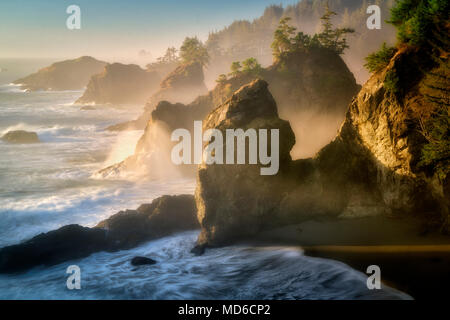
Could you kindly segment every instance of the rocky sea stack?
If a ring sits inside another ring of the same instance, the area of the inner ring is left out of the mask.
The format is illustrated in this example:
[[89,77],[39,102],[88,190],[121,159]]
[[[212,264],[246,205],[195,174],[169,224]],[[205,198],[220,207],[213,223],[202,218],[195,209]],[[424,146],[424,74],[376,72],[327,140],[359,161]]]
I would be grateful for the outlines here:
[[90,79],[85,92],[76,102],[81,104],[85,103],[108,104],[106,103],[117,104],[139,104],[143,103],[157,90],[160,79],[158,73],[146,71],[137,65],[128,65],[117,63],[107,65],[101,73],[95,75]]
[[30,132],[22,130],[18,130],[16,131],[10,131],[1,137],[1,140],[5,141],[5,142],[17,144],[22,144],[39,143],[40,141],[36,132]]
[[197,62],[191,62],[179,66],[173,71],[168,74],[160,84],[159,89],[151,95],[147,96],[147,101],[142,115],[136,120],[118,124],[108,127],[108,130],[114,131],[118,131],[130,129],[134,130],[147,128],[146,127],[151,117],[152,111],[156,108],[159,103],[163,101],[171,103],[182,103],[186,104],[192,101],[199,96],[203,95],[208,92],[204,82],[203,68],[201,64]]
[[20,84],[23,89],[32,91],[43,90],[52,90],[56,91],[63,90],[79,90],[84,88],[87,84],[92,75],[96,74],[102,71],[106,64],[106,62],[101,61],[89,56],[84,56],[76,59],[57,62],[48,67],[39,70],[39,71],[28,76],[14,81],[13,84]]

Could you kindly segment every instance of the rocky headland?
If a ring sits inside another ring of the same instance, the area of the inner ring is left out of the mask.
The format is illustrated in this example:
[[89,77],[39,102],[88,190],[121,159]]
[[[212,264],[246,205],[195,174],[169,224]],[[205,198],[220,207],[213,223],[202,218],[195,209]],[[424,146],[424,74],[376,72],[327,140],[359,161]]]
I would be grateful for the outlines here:
[[151,94],[157,90],[160,80],[158,72],[150,72],[143,69],[136,65],[127,65],[119,63],[113,63],[105,66],[104,70],[100,73],[93,75],[90,79],[84,94],[75,102],[81,104],[91,103],[100,104],[141,104],[145,102]]
[[91,76],[101,72],[106,65],[106,62],[101,61],[89,56],[84,56],[76,59],[57,62],[48,67],[41,69],[37,72],[23,78],[14,81],[13,83],[21,85],[21,89],[32,91],[42,90],[46,91],[75,90],[81,90],[86,86]]

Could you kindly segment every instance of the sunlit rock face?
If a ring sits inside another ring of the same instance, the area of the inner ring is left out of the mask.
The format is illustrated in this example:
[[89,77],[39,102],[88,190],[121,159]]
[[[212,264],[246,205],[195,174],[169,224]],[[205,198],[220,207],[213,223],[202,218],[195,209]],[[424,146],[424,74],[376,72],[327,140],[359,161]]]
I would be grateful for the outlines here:
[[[210,129],[219,129],[225,138],[227,129],[256,129],[279,130],[279,156],[280,161],[279,170],[276,175],[261,175],[260,164],[228,164],[216,164],[208,165],[204,163],[199,166],[196,193],[196,200],[198,211],[198,217],[202,230],[199,240],[199,244],[218,245],[224,244],[230,241],[254,234],[266,227],[277,223],[281,201],[286,187],[282,178],[288,170],[291,159],[290,151],[295,142],[294,134],[288,122],[279,118],[276,104],[268,89],[268,83],[262,80],[255,80],[234,93],[232,97],[219,107],[211,112],[206,118],[203,125],[203,131]],[[224,138],[224,149],[227,149],[227,142]],[[268,151],[272,145],[268,141]],[[233,146],[236,152],[237,144]]]
[[[403,218],[413,217],[418,218],[426,225],[448,231],[448,182],[440,180],[433,174],[418,166],[424,139],[420,134],[418,119],[412,116],[412,107],[424,98],[420,94],[421,75],[418,70],[411,67],[409,53],[400,50],[387,67],[372,76],[349,106],[346,117],[336,138],[312,158],[292,161],[286,157],[278,175],[273,177],[261,177],[258,170],[252,166],[202,165],[198,171],[198,183],[196,193],[198,216],[202,229],[198,242],[199,246],[219,246],[233,242],[240,238],[250,237],[260,231],[277,225],[296,223],[310,219],[325,218],[339,219],[384,216]],[[234,114],[230,109],[252,108],[252,104],[240,99],[237,92],[229,101],[209,114],[205,123],[206,127],[224,128],[234,125]],[[386,77],[392,70],[411,81],[403,82],[402,93],[394,93],[386,87]],[[252,113],[263,112],[271,99],[262,102],[268,93],[248,86],[241,89],[241,93],[249,90],[254,101],[261,105],[261,109]],[[249,119],[238,123],[246,127],[257,127],[258,120],[270,127],[266,118],[240,116],[236,119]],[[294,142],[289,135],[280,134],[280,143],[289,146],[279,155],[287,155]],[[261,85],[256,82],[254,88]]]
[[77,103],[116,104],[143,104],[158,88],[160,80],[159,75],[155,72],[149,72],[140,68],[138,65],[128,65],[117,63],[107,65],[101,73],[92,76],[82,97],[77,100]]
[[91,76],[101,72],[105,66],[107,62],[100,61],[88,56],[84,56],[76,59],[57,62],[48,67],[41,69],[37,72],[26,77],[14,81],[14,83],[22,85],[22,88],[30,91],[43,90],[79,90],[84,88],[88,83]]
[[[419,68],[411,64],[415,54],[401,49],[393,58],[388,66],[371,77],[351,104],[344,123],[336,139],[320,151],[316,159],[321,175],[327,179],[330,186],[339,191],[338,195],[342,202],[343,215],[354,216],[366,213],[381,214],[419,215],[432,220],[448,214],[448,207],[444,187],[445,183],[418,166],[425,138],[420,134],[420,125],[418,119],[413,115],[412,108],[419,103],[424,103],[419,89],[423,77]],[[400,82],[403,86],[401,93],[394,93],[386,88],[386,75],[394,71],[401,77]]]

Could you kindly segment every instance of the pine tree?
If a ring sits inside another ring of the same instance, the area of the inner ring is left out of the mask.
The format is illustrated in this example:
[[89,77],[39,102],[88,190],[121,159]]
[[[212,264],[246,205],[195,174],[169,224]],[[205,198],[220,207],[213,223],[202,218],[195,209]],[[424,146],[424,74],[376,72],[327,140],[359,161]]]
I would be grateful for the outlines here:
[[271,46],[273,51],[273,55],[277,60],[283,52],[286,52],[292,49],[292,36],[295,34],[296,28],[289,25],[290,17],[285,17],[280,20],[278,27],[274,33],[274,40]]
[[321,17],[322,23],[322,32],[318,34],[318,39],[323,47],[327,48],[334,51],[339,54],[343,53],[345,49],[349,48],[345,35],[356,32],[350,28],[339,28],[333,29],[333,25],[331,21],[333,16],[337,15],[337,12],[331,11],[328,2],[327,2],[325,6],[325,14]]

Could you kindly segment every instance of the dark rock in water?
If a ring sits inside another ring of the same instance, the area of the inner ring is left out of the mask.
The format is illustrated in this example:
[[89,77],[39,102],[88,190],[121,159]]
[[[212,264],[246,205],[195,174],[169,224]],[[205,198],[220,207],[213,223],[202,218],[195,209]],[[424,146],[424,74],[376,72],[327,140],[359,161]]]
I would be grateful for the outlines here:
[[102,251],[113,251],[132,248],[143,242],[169,235],[176,232],[197,229],[199,225],[196,216],[196,207],[194,197],[190,195],[179,195],[177,196],[164,196],[156,199],[150,204],[141,205],[137,210],[129,210],[118,213],[103,221],[93,228],[89,228],[76,225],[68,225],[56,230],[41,234],[25,242],[0,249],[0,273],[10,273],[22,271],[41,265],[53,265],[66,261],[86,257],[95,252]]
[[194,197],[190,195],[180,195],[176,196],[163,196],[154,200],[151,204],[146,204],[142,205],[136,210],[130,210],[122,211],[99,223],[95,228],[99,228],[106,229],[108,233],[108,238],[114,248],[119,249],[126,249],[134,247],[143,242],[177,232],[187,230],[192,230],[200,227],[196,218],[196,206]]
[[40,265],[54,265],[69,260],[85,257],[96,251],[104,250],[107,246],[106,231],[101,229],[95,229],[84,227],[77,225],[68,225],[58,229],[47,233],[43,233],[31,239],[20,244],[6,247],[0,249],[0,272],[5,273],[19,272]]
[[30,132],[22,130],[19,130],[15,131],[11,131],[5,134],[1,139],[6,142],[11,143],[23,144],[34,143],[39,143],[40,141],[37,134],[34,132]]
[[197,256],[199,256],[203,255],[206,249],[206,246],[204,245],[199,244],[195,246],[191,249],[191,251],[190,252]]
[[154,260],[146,257],[136,256],[138,257],[135,257],[131,260],[131,264],[134,266],[148,265],[152,265],[158,263]]

